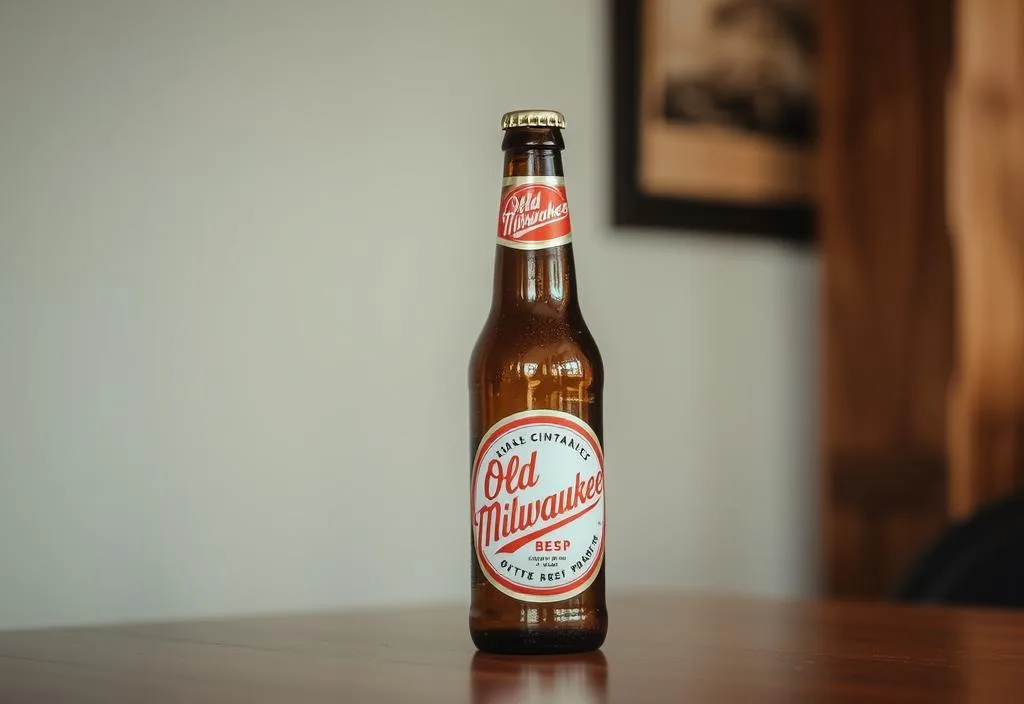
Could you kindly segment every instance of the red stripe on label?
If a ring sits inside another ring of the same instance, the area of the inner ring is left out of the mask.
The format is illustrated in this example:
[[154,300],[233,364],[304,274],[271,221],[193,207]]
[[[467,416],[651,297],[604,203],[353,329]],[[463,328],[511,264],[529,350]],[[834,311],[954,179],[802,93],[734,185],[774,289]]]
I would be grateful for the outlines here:
[[545,527],[508,543],[497,550],[497,553],[514,553],[524,545],[535,539],[574,521],[598,506],[600,504],[595,501],[590,506],[576,514],[551,525]]

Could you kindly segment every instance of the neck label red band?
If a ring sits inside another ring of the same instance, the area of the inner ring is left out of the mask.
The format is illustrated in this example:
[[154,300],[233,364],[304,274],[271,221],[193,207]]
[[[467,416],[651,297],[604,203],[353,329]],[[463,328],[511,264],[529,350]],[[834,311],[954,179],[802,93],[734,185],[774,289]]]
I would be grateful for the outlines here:
[[559,246],[571,242],[571,224],[563,177],[547,176],[529,176],[525,177],[508,177],[504,178],[498,218],[497,242],[503,246],[528,250]]

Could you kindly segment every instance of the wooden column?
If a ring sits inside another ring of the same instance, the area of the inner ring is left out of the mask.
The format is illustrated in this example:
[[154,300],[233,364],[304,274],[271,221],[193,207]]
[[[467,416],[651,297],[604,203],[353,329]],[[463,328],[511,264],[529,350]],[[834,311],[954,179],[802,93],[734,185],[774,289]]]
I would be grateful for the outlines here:
[[963,516],[982,503],[1024,486],[1024,3],[1019,0],[957,0],[955,20],[955,68],[949,98],[949,153],[948,188],[955,264],[957,329],[955,346],[956,370],[949,401],[950,509],[955,516]]
[[828,595],[873,596],[886,595],[919,551],[940,532],[946,522],[946,406],[952,362],[952,274],[949,238],[945,222],[945,105],[948,76],[951,5],[949,0],[825,0],[822,7],[820,213],[822,292],[822,434],[823,588]]

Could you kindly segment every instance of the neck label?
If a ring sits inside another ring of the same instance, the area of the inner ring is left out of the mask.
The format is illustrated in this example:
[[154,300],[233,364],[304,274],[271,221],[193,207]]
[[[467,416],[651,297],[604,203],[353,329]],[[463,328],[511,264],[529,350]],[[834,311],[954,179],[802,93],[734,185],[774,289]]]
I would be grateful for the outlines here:
[[523,177],[506,177],[503,181],[502,195],[500,200],[497,233],[497,244],[517,249],[532,250],[559,246],[571,242],[571,225],[563,177],[557,176],[527,176]]

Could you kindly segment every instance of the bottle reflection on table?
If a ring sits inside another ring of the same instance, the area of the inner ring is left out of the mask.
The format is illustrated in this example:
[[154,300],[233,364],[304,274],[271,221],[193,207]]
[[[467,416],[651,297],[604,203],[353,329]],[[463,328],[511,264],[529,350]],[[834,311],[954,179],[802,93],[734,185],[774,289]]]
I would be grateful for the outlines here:
[[579,654],[528,656],[498,655],[476,652],[472,660],[471,669],[472,701],[476,704],[604,704],[607,700],[608,667],[604,654],[598,650]]

